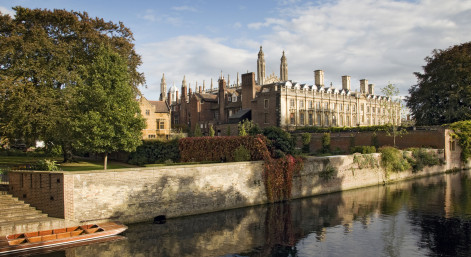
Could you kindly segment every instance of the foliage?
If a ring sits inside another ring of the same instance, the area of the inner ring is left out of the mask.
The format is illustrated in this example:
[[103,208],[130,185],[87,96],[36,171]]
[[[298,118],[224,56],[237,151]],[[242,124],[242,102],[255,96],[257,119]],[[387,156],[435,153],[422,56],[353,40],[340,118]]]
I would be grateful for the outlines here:
[[[381,89],[382,93],[392,101],[387,101],[383,102],[383,107],[388,108],[389,113],[393,110],[394,114],[388,113],[388,123],[383,130],[386,131],[387,135],[393,137],[393,146],[396,147],[396,137],[406,134],[406,130],[400,127],[397,120],[401,116],[397,117],[395,114],[395,109],[396,111],[395,105],[398,103],[394,101],[394,98],[398,98],[399,90],[396,86],[390,83],[388,85]],[[400,109],[402,109],[401,103],[399,102]]]
[[231,128],[229,124],[227,127],[226,134],[226,136],[231,136]]
[[196,124],[193,132],[193,137],[201,137],[203,136],[201,130],[200,126],[197,122]]
[[209,136],[214,137],[215,135],[215,131],[212,124],[211,126],[210,124],[209,132]]
[[331,148],[330,143],[331,145],[331,140],[330,133],[324,133],[322,137],[322,147],[321,149],[322,153],[329,153],[331,149],[329,148]]
[[458,144],[460,145],[462,151],[461,154],[461,160],[464,162],[468,160],[468,159],[471,155],[471,120],[467,120],[465,121],[461,121],[450,124],[450,128],[455,132],[452,135],[453,138],[458,140]]
[[60,169],[57,164],[56,161],[47,159],[42,159],[44,160],[40,160],[32,166],[30,168],[31,170],[50,171],[59,171]]
[[238,128],[238,135],[241,136],[247,136],[248,134],[246,130],[246,127],[244,123],[240,122],[239,121]]
[[304,133],[300,136],[302,137],[302,141],[303,147],[302,149],[304,153],[310,153],[310,149],[311,135],[310,133]]
[[383,147],[378,150],[381,154],[381,165],[385,170],[386,174],[389,174],[389,172],[397,172],[404,171],[411,168],[411,166],[407,160],[408,159],[404,158],[403,153],[399,150],[398,149],[393,147],[387,146],[388,147]]
[[373,134],[371,138],[371,145],[375,147],[375,148],[379,148],[379,142],[378,137],[376,132],[373,132]]
[[365,154],[376,153],[376,147],[374,146],[355,146],[350,148],[350,153],[358,153]]
[[128,163],[135,165],[143,166],[144,164],[163,163],[169,160],[173,162],[179,162],[180,158],[180,155],[178,139],[168,141],[148,140],[143,141],[143,144],[137,147],[136,151],[132,152],[129,157]]
[[369,154],[354,154],[353,161],[353,163],[356,163],[360,169],[370,168],[374,168],[379,167],[378,163],[376,159],[373,155]]
[[433,153],[432,153],[426,149],[422,148],[414,148],[416,149],[412,149],[412,158],[407,158],[408,162],[411,164],[413,172],[417,172],[422,170],[426,166],[433,166],[437,165],[442,164],[441,159],[440,159]]
[[119,150],[130,152],[135,150],[137,146],[141,144],[141,131],[145,126],[143,118],[139,114],[139,107],[132,89],[129,85],[130,81],[128,76],[126,63],[121,56],[111,50],[110,48],[101,46],[98,50],[98,54],[91,61],[90,65],[86,66],[83,72],[85,77],[82,83],[78,84],[74,89],[74,99],[71,105],[73,110],[72,133],[75,139],[72,145],[76,149],[97,153],[104,153],[105,158],[104,169],[107,168],[107,154]]
[[300,157],[296,158],[290,155],[287,155],[277,159],[273,158],[269,155],[265,155],[264,162],[264,181],[268,202],[274,202],[288,200],[291,198],[292,182],[293,177],[295,173],[300,171],[303,166],[303,161]]
[[338,172],[337,169],[330,164],[326,164],[328,165],[325,165],[324,169],[319,172],[319,177],[325,181],[327,181],[333,179],[337,173]]
[[262,136],[222,136],[218,137],[195,137],[183,138],[179,140],[179,148],[182,162],[209,162],[234,161],[234,157],[233,154],[239,146],[244,146],[250,153],[250,160],[262,160],[264,152],[267,151],[266,142],[265,144],[266,138]]
[[[0,37],[2,44],[0,48],[0,135],[10,138],[22,138],[29,141],[39,139],[62,146],[65,160],[70,156],[71,146],[77,140],[72,133],[73,117],[74,110],[71,106],[75,98],[73,87],[81,84],[85,78],[80,67],[87,67],[94,58],[100,53],[99,48],[104,45],[109,47],[121,57],[126,67],[124,71],[128,76],[128,85],[134,95],[140,91],[136,88],[145,82],[143,74],[138,72],[137,68],[141,63],[140,57],[134,50],[132,32],[121,23],[117,24],[106,22],[102,19],[89,17],[87,13],[73,12],[58,9],[54,11],[19,7],[15,7],[16,14],[13,18],[7,15],[0,15],[1,32]],[[110,120],[102,120],[104,124]]]
[[258,127],[258,125],[251,120],[246,119],[241,122],[239,122],[238,127],[238,132],[239,136],[243,136],[250,135],[254,136],[260,134],[262,134],[262,130]]
[[471,119],[471,41],[460,45],[456,45],[444,50],[433,50],[432,55],[425,58],[426,64],[423,68],[423,73],[417,72],[414,73],[418,81],[416,85],[412,86],[409,90],[410,95],[407,99],[407,105],[410,109],[413,116],[416,121],[417,125],[437,125]]
[[294,150],[295,143],[290,134],[282,129],[278,127],[268,127],[263,129],[263,135],[269,140],[267,145],[273,157],[278,158],[282,157],[287,154],[291,154],[291,155],[295,154],[295,148]]
[[389,127],[386,125],[376,125],[374,126],[367,126],[345,127],[320,127],[310,126],[300,127],[296,128],[296,131],[302,132],[317,133],[329,133],[350,132],[371,132],[385,130]]
[[237,148],[236,148],[233,154],[233,157],[234,161],[238,162],[245,161],[250,161],[251,158],[250,151],[246,149],[243,145],[241,145]]

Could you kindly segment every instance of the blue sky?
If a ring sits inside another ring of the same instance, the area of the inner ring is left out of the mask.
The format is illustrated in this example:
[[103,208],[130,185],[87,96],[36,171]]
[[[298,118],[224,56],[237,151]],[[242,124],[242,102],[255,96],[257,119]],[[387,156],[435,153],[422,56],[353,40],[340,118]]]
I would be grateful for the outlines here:
[[341,75],[352,76],[352,90],[359,89],[359,80],[365,78],[376,85],[376,93],[389,82],[394,83],[401,91],[401,95],[406,95],[408,88],[417,82],[412,72],[422,71],[425,57],[430,55],[433,49],[442,49],[471,40],[471,1],[459,0],[418,0],[414,1],[368,0],[308,1],[295,0],[259,1],[242,0],[224,1],[220,0],[166,1],[122,1],[22,0],[0,0],[0,12],[14,14],[10,7],[18,5],[31,8],[62,9],[87,12],[91,16],[99,17],[116,23],[121,21],[134,32],[136,50],[142,57],[143,65],[139,68],[146,76],[147,86],[140,89],[147,98],[156,100],[160,93],[160,80],[164,72],[169,87],[174,83],[179,89],[184,75],[193,88],[205,80],[207,87],[212,77],[215,82],[222,71],[225,76],[230,75],[231,81],[235,80],[237,72],[241,74],[250,71],[256,72],[256,57],[261,44],[265,53],[267,74],[275,73],[278,77],[281,54],[284,49],[288,60],[289,79],[299,82],[313,84],[313,71],[319,69],[325,70],[325,84],[333,83],[334,87],[341,88]]

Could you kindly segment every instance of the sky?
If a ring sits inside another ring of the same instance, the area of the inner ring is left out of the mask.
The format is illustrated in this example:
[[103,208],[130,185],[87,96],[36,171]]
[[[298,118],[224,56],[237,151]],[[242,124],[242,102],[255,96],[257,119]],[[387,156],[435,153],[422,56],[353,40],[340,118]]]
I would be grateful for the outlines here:
[[220,74],[230,75],[232,85],[238,73],[255,72],[258,50],[262,45],[266,62],[266,75],[273,74],[279,77],[281,55],[284,50],[288,61],[288,78],[296,82],[314,84],[314,70],[323,70],[325,74],[325,84],[341,89],[341,75],[351,75],[352,90],[359,89],[359,79],[366,79],[375,86],[376,93],[380,94],[382,88],[389,83],[395,84],[402,96],[408,95],[408,89],[417,82],[414,72],[423,72],[424,58],[431,55],[434,49],[446,49],[451,46],[471,41],[471,0],[412,0],[408,1],[386,0],[341,0],[335,1],[323,0],[313,1],[291,0],[182,0],[166,1],[136,0],[132,1],[50,0],[0,0],[0,12],[14,15],[13,6],[21,6],[30,8],[59,9],[87,12],[90,16],[97,17],[116,23],[121,22],[133,32],[136,52],[141,56],[143,64],[138,69],[145,74],[146,82],[140,89],[147,99],[158,100],[160,93],[160,81],[164,72],[168,89],[174,84],[180,91],[183,75],[193,89],[204,81],[207,88],[213,78],[215,87]]

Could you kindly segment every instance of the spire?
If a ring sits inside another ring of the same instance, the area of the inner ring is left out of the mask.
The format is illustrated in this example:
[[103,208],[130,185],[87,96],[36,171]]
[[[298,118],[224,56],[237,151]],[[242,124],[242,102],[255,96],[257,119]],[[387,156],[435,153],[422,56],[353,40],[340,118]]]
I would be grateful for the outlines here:
[[257,65],[257,81],[259,85],[263,85],[264,84],[265,72],[265,63],[264,54],[262,48],[262,46],[260,46],[260,50],[258,54]]
[[239,84],[239,72],[237,72],[237,82],[236,83],[238,88]]
[[285,55],[285,51],[283,51],[281,59],[280,68],[280,80],[283,81],[287,81],[288,79],[288,68],[287,59]]
[[203,93],[205,90],[205,80],[203,80]]
[[211,77],[210,91],[212,92],[213,88],[213,80]]
[[184,74],[184,77],[182,81],[182,87],[186,87],[187,86],[186,81],[186,77]]
[[227,84],[229,88],[230,86],[230,76],[228,73],[228,77]]
[[166,92],[167,94],[167,85],[165,79],[165,77],[164,72],[161,80],[161,85],[160,83],[161,88],[160,101],[165,101],[167,97]]

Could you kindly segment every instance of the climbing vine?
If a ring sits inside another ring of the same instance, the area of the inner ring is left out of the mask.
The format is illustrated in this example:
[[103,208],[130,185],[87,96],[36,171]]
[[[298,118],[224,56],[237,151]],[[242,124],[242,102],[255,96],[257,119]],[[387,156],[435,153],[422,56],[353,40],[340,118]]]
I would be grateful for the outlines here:
[[471,158],[471,120],[467,120],[463,121],[459,121],[451,124],[450,127],[454,132],[452,135],[453,138],[458,140],[458,144],[460,145],[462,151],[461,154],[461,159],[463,162],[467,161],[470,156]]

